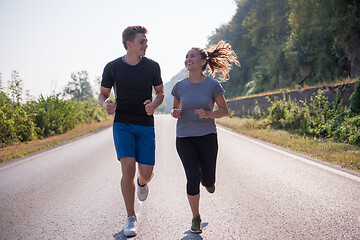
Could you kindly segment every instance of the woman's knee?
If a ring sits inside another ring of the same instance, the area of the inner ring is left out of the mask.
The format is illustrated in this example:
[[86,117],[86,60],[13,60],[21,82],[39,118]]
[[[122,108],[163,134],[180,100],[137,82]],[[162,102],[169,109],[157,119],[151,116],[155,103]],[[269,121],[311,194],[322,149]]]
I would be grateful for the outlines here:
[[196,195],[200,193],[200,175],[196,174],[191,174],[187,173],[187,184],[186,186],[187,190],[187,194],[192,196]]
[[194,196],[200,193],[200,188],[199,186],[200,184],[189,183],[188,181],[187,186],[187,194],[191,196]]

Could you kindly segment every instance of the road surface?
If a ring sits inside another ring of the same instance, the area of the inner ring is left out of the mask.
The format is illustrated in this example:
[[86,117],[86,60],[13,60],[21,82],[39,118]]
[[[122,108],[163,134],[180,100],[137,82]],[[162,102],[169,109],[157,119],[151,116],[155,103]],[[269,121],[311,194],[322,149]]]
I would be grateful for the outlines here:
[[[343,172],[307,159],[276,147],[231,132],[219,127],[219,148],[217,174],[216,191],[212,196],[202,187],[200,208],[204,229],[201,235],[190,234],[191,214],[187,201],[185,187],[185,176],[175,148],[175,120],[168,115],[156,115],[157,161],[155,168],[155,175],[149,186],[150,191],[148,199],[144,202],[135,201],[138,218],[138,235],[132,239],[170,239],[317,239],[360,239],[360,175]],[[116,158],[112,138],[112,132],[110,128],[103,131],[83,137],[59,147],[22,160],[12,161],[0,166],[0,239],[125,239],[122,229],[126,216],[120,188],[120,166]]]

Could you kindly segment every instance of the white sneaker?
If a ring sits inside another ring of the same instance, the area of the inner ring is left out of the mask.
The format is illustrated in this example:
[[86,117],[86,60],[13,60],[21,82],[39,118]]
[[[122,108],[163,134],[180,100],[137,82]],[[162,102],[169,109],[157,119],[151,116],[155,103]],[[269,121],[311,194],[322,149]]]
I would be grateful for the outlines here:
[[147,184],[143,185],[145,186],[141,186],[139,185],[138,176],[137,179],[137,186],[138,184],[137,190],[137,194],[140,201],[145,201],[148,195],[149,190]]
[[126,221],[125,225],[123,229],[124,235],[127,237],[131,237],[136,236],[136,229],[135,222],[137,221],[136,216],[129,216]]

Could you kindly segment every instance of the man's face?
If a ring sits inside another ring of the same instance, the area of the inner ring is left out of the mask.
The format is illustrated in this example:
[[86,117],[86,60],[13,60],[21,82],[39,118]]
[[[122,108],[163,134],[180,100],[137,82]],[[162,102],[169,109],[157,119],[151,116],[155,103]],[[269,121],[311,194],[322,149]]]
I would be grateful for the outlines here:
[[145,34],[141,33],[137,33],[133,41],[128,41],[128,52],[129,50],[135,53],[140,56],[144,56],[146,52],[147,47],[148,47],[147,43],[147,39]]

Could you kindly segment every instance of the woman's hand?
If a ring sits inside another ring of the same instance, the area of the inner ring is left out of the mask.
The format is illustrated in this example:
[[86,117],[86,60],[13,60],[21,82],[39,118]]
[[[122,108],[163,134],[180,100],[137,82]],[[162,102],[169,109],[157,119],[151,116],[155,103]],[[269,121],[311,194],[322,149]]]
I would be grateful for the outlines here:
[[171,111],[171,115],[175,118],[180,118],[181,116],[181,109],[179,109],[173,108]]
[[194,113],[198,115],[200,119],[209,118],[211,118],[211,115],[212,111],[206,111],[203,109],[194,109],[195,112]]

